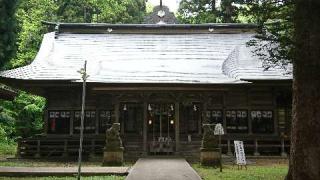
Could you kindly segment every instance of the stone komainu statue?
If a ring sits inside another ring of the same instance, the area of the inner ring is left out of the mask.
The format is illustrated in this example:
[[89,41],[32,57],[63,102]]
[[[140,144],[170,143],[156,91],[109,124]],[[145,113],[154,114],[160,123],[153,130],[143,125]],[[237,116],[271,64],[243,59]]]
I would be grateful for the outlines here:
[[122,140],[121,141],[119,130],[120,132],[120,123],[113,123],[112,127],[111,128],[106,130],[106,143],[105,150],[108,151],[123,151]]
[[211,126],[213,125],[210,124],[203,124],[203,130],[204,130],[202,142],[201,147],[203,149],[214,149],[218,148],[218,145],[219,141],[217,137],[217,136],[214,135],[214,131]]

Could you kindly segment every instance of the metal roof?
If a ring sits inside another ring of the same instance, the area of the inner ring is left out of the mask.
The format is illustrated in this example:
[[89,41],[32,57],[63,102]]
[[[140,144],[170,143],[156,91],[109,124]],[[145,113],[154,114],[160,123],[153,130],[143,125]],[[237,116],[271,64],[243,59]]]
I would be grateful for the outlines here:
[[161,34],[143,33],[139,34],[123,33],[119,34],[115,33],[94,34],[73,33],[64,32],[59,34],[55,39],[55,32],[45,34],[41,47],[35,59],[30,65],[15,69],[1,72],[0,76],[7,78],[30,80],[69,80],[77,82],[81,81],[78,71],[83,65],[85,60],[87,60],[87,69],[90,76],[87,82],[108,83],[173,83],[218,84],[249,83],[245,79],[270,80],[277,80],[292,79],[292,75],[286,75],[283,69],[271,68],[267,71],[263,70],[261,61],[251,53],[250,49],[246,46],[246,42],[254,35],[251,33],[219,33]]

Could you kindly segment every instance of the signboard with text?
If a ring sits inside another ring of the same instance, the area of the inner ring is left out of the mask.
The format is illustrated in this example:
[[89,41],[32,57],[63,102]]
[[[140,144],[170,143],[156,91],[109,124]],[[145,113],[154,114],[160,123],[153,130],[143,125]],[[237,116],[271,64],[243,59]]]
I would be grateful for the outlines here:
[[239,165],[246,165],[246,161],[245,154],[244,150],[243,141],[234,141],[235,152],[236,156],[236,164]]

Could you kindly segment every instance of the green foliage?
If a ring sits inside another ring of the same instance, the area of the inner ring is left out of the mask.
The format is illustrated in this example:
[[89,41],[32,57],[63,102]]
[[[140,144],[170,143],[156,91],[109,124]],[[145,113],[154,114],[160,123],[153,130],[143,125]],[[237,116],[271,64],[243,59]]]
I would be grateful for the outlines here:
[[17,135],[24,137],[30,136],[41,133],[42,128],[43,124],[43,110],[45,106],[45,99],[41,97],[33,95],[28,94],[24,92],[21,92],[17,98],[13,101],[14,106],[14,110],[18,111],[17,112],[16,123]]
[[199,24],[200,23],[215,23],[217,18],[218,14],[217,10],[215,6],[215,0],[181,0],[179,5],[178,14],[178,18],[181,23]]
[[240,7],[240,0],[224,0],[217,4],[220,1],[214,0],[181,0],[178,11],[178,18],[180,22],[187,23],[195,24],[202,23],[230,23],[239,22]]
[[13,102],[7,101],[1,101],[0,104],[1,108],[0,117],[0,134],[2,142],[7,142],[18,137],[22,137],[31,136],[36,134],[41,133],[42,128],[43,124],[43,110],[45,106],[45,99],[41,97],[28,94],[24,92],[20,92]]
[[[16,154],[17,144],[14,142],[8,141],[10,142],[0,142],[0,156],[14,156]],[[0,164],[1,166],[1,162]]]
[[257,33],[256,38],[250,41],[247,45],[255,46],[254,52],[264,61],[263,65],[265,69],[276,66],[282,66],[285,70],[289,66],[292,61],[293,57],[294,46],[293,37],[294,30],[293,21],[294,1],[290,0],[276,0],[272,1],[264,0],[265,1],[257,0],[250,0],[246,5],[246,9],[244,12],[244,14],[251,17],[251,21],[258,24],[259,27]]
[[15,15],[17,0],[1,0],[0,3],[0,67],[1,67],[13,57],[16,49],[16,19]]
[[93,22],[116,23],[138,23],[142,22],[145,12],[146,5],[144,0],[124,0],[120,1],[116,0],[56,0],[56,4],[58,7],[57,16],[60,21],[65,22],[86,22],[88,23]]
[[40,1],[36,0],[21,0],[18,6],[16,15],[18,20],[18,40],[17,45],[18,43],[18,49],[16,58],[12,59],[6,68],[13,68],[23,66],[31,63],[35,56],[39,48],[42,39],[42,35],[47,31],[46,27],[41,24],[41,21],[46,20],[56,20],[55,15],[54,16],[57,7],[53,0],[44,0]]

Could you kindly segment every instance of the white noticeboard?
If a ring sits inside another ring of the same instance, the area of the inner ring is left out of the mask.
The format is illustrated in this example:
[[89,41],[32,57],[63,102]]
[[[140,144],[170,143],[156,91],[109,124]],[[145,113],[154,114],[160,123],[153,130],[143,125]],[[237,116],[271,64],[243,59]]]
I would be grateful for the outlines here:
[[236,164],[239,165],[246,165],[246,161],[245,154],[244,150],[243,141],[234,141],[235,148],[236,160]]

